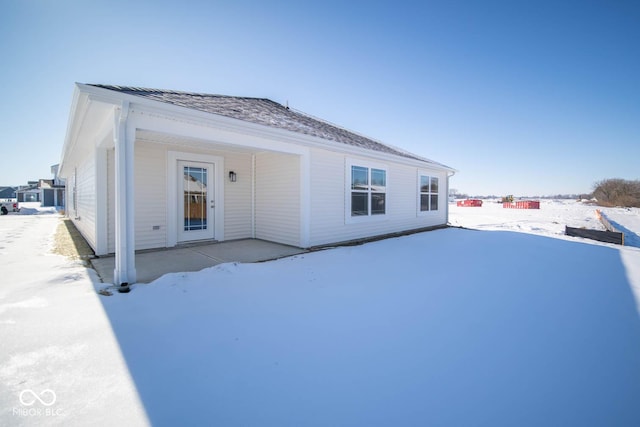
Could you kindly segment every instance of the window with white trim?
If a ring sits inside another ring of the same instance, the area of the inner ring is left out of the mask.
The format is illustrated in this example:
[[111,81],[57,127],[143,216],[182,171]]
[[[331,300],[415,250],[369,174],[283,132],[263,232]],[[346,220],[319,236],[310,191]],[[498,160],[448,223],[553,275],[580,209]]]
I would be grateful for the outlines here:
[[419,177],[419,212],[438,211],[439,183],[439,178],[420,174]]
[[373,167],[357,164],[351,164],[349,168],[350,176],[350,184],[349,188],[350,198],[350,217],[367,217],[386,214],[386,177],[387,173],[386,169],[379,167]]

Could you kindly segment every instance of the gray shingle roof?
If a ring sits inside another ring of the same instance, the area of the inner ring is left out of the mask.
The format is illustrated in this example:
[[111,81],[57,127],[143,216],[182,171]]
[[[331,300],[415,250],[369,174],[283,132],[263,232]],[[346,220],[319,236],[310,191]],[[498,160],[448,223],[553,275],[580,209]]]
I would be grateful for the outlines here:
[[232,96],[182,92],[178,91],[107,85],[91,84],[92,86],[120,92],[174,105],[258,124],[291,131],[374,151],[400,156],[441,166],[440,164],[405,151],[387,145],[294,110],[265,98],[236,97]]
[[15,187],[0,187],[0,198],[14,198],[16,189]]

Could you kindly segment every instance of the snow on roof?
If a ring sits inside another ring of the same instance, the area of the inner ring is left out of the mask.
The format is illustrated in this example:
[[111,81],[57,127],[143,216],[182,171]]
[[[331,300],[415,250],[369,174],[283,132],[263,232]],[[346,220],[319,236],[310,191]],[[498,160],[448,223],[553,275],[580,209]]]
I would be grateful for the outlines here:
[[267,126],[291,131],[374,151],[395,155],[432,164],[440,167],[451,168],[436,162],[358,134],[322,120],[284,106],[266,98],[239,97],[223,95],[195,93],[167,90],[96,84],[89,84],[91,86],[115,91],[205,112]]

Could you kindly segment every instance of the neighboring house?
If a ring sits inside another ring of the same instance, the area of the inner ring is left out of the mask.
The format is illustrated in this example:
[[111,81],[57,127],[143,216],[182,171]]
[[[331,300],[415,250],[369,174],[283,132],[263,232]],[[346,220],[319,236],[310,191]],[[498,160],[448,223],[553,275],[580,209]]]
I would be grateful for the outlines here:
[[16,192],[17,202],[40,202],[41,206],[46,207],[64,207],[65,203],[65,182],[58,177],[58,164],[51,166],[51,172],[55,177],[52,179],[41,179],[37,181],[29,181],[27,186],[20,187]]
[[17,187],[5,186],[1,186],[0,189],[0,201],[5,202],[9,202],[16,201],[16,193]]
[[61,179],[58,174],[59,164],[51,165],[51,174],[55,177],[51,180],[40,180],[41,183],[46,182],[47,185],[41,185],[42,195],[42,206],[52,206],[62,208],[65,206],[65,184],[64,179]]
[[261,239],[306,248],[443,225],[448,221],[448,179],[455,172],[452,168],[365,137],[293,110],[267,99],[224,96],[116,86],[76,84],[59,173],[67,182],[67,214],[98,255],[116,253],[114,284],[135,283],[135,250],[170,247],[196,240],[220,241],[247,238]]
[[27,186],[22,186],[16,191],[17,203],[28,202],[41,202],[41,193],[38,187],[38,181],[28,181]]

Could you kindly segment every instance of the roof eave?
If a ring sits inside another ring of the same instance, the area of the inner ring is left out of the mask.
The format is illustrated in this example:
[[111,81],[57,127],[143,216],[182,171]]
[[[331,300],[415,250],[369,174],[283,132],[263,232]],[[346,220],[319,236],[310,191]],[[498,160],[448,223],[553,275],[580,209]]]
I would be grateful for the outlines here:
[[[74,138],[76,123],[77,123],[76,118],[81,102],[80,100],[83,94],[79,83],[76,83],[72,99],[69,117],[67,124],[67,127],[60,160],[58,173],[62,176],[65,171],[65,164],[64,160],[66,156],[71,150],[75,144],[75,138]],[[84,106],[86,109],[86,103],[82,103]]]
[[222,123],[236,131],[241,132],[246,129],[250,129],[261,134],[275,136],[285,136],[288,141],[294,143],[301,143],[318,148],[331,148],[335,151],[357,155],[361,155],[421,167],[456,173],[454,168],[426,159],[422,160],[415,157],[420,157],[412,153],[407,153],[414,157],[407,157],[396,154],[364,148],[294,131],[274,127],[221,115],[144,97],[88,84],[76,83],[76,90],[87,95],[88,99],[118,105],[123,101],[129,101],[133,110],[137,105],[151,108],[173,114],[179,114],[187,118]]

